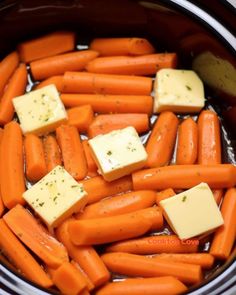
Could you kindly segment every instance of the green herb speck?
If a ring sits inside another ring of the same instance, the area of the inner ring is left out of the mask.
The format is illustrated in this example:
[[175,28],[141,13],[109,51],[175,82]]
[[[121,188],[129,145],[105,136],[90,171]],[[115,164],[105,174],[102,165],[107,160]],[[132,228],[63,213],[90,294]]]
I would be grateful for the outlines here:
[[44,204],[44,202],[40,202],[42,203],[39,203],[39,205],[41,208]]
[[192,89],[190,86],[186,85],[187,90],[191,91]]
[[185,202],[187,198],[187,196],[183,196],[182,198],[182,202]]
[[107,155],[110,155],[108,156],[112,155],[112,151],[109,150],[107,153]]

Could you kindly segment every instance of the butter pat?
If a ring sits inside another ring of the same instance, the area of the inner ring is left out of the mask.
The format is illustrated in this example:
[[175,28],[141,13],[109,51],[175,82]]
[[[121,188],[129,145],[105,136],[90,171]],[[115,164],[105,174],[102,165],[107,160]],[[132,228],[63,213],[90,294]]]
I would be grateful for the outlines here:
[[188,239],[202,234],[213,230],[220,226],[224,223],[221,213],[216,203],[212,192],[209,187],[206,183],[200,183],[200,184],[186,191],[169,198],[161,201],[160,204],[164,211],[164,215],[172,228],[179,237],[181,239]]
[[192,113],[199,112],[204,106],[204,90],[203,83],[195,72],[190,70],[181,70],[167,69],[163,69],[158,71],[156,77],[154,88],[154,113],[158,113],[164,111],[172,111],[178,113]]
[[21,128],[24,134],[31,133],[35,134],[40,135],[53,131],[61,124],[67,120],[67,114],[58,92],[55,85],[50,85],[42,88],[38,90],[32,91],[24,95],[17,97],[13,99],[13,103],[14,107],[19,119]]
[[83,185],[76,182],[73,178],[64,168],[60,166],[56,166],[55,168],[38,182],[25,192],[23,193],[23,197],[26,201],[35,211],[43,220],[48,227],[52,228],[57,226],[64,220],[74,213],[79,211],[86,205],[87,201],[87,194],[84,190]]
[[98,166],[101,173],[106,181],[112,181],[119,178],[129,174],[132,172],[141,168],[144,166],[147,158],[147,154],[139,137],[134,127],[126,127],[126,128],[110,132],[104,135],[99,135],[92,139],[88,141],[91,148],[92,154]]

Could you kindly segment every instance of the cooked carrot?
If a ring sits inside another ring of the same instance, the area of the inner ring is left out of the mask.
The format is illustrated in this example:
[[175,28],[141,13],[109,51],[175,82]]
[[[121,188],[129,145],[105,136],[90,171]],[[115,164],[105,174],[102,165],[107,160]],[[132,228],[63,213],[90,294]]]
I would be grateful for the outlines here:
[[90,50],[86,50],[82,51],[77,51],[60,55],[53,56],[38,60],[30,63],[31,72],[35,80],[41,80],[57,75],[61,75],[68,71],[76,71],[83,70],[87,63],[98,56],[98,52]]
[[198,163],[201,164],[211,165],[212,164],[221,164],[221,145],[220,128],[220,124],[219,119],[216,113],[212,111],[208,110],[203,110],[199,116],[198,121],[198,135],[199,139],[198,152]]
[[71,108],[68,111],[67,109],[68,119],[68,124],[76,127],[79,132],[85,133],[88,129],[89,126],[93,120],[94,115],[92,107],[89,105],[86,105],[82,106]]
[[174,190],[171,188],[169,188],[162,191],[158,192],[157,191],[156,198],[156,204],[159,205],[160,201],[161,201],[170,197],[174,196],[175,194]]
[[84,189],[88,194],[88,204],[91,204],[96,202],[106,197],[114,195],[132,190],[132,181],[130,176],[126,176],[111,182],[106,182],[101,176],[97,176],[80,182],[84,185]]
[[23,42],[18,45],[18,51],[20,55],[21,60],[27,63],[35,60],[55,55],[69,51],[73,50],[75,46],[75,35],[73,32],[60,31],[54,32],[50,34],[45,35],[35,39]]
[[232,189],[227,190],[226,194],[225,194],[221,208],[221,212],[224,220],[224,225],[217,229],[214,236],[211,246],[210,250],[210,254],[211,254],[215,257],[222,260],[226,260],[229,256],[234,243],[236,230],[236,218],[235,220],[236,212],[236,189],[234,188],[230,188]]
[[108,114],[106,115],[100,115],[96,116],[92,123],[90,125],[88,129],[88,134],[89,138],[95,137],[96,136],[100,134],[105,134],[110,132],[114,130],[122,129],[129,126],[133,126],[139,134],[148,131],[149,127],[149,119],[147,114]]
[[218,206],[220,204],[224,193],[225,192],[221,189],[217,189],[219,190],[214,190],[212,191],[216,202]]
[[178,124],[178,119],[174,113],[170,112],[162,112],[158,118],[154,126],[150,136],[147,143],[146,149],[148,156],[147,162],[146,163],[146,167],[155,167],[167,165],[171,159],[175,142],[177,132]]
[[159,235],[157,236],[153,236],[128,240],[115,243],[107,247],[106,250],[108,252],[124,252],[136,254],[147,254],[168,253],[193,253],[197,252],[199,243],[197,239],[186,240],[184,241],[180,240],[177,236],[173,235],[168,236],[166,235]]
[[0,78],[1,76],[0,83],[0,96],[2,95],[5,88],[9,80],[13,73],[16,69],[19,63],[19,57],[17,53],[17,52],[14,51],[5,57],[0,63]]
[[105,217],[128,213],[136,211],[142,209],[150,207],[154,204],[156,195],[154,191],[136,191],[108,198],[101,201],[85,207],[83,213],[77,214],[77,218],[81,219],[85,219]]
[[192,284],[201,282],[202,276],[201,268],[199,265],[182,263],[178,262],[172,262],[161,260],[157,260],[150,257],[126,253],[119,252],[117,253],[108,253],[101,256],[102,259],[110,271],[120,274],[130,276],[152,277],[159,276],[173,276],[185,283]]
[[236,183],[236,167],[230,164],[206,165],[176,165],[168,166],[157,168],[147,169],[132,173],[133,186],[135,190],[148,189],[154,190],[158,190],[165,189],[170,187],[174,189],[187,189],[192,187],[202,182],[206,182],[213,189],[229,188],[234,186]]
[[61,153],[61,152],[55,137],[51,135],[48,135],[44,138],[43,142],[43,146],[45,154],[45,158],[47,170],[47,172],[49,172],[55,168],[57,166],[62,164]]
[[107,56],[128,55],[138,55],[151,54],[155,52],[154,48],[147,39],[140,38],[136,38],[132,37],[134,38],[97,38],[92,41],[90,45],[90,48],[99,52],[101,56]]
[[101,244],[121,240],[139,236],[143,234],[149,230],[152,226],[152,222],[141,214],[135,212],[126,214],[103,218],[90,219],[82,220],[71,221],[68,226],[68,230],[72,241],[75,245],[90,245]]
[[95,161],[94,160],[92,156],[92,155],[88,142],[88,140],[83,140],[82,143],[85,155],[86,160],[87,162],[88,172],[88,176],[91,177],[97,176],[98,174],[97,172],[98,168]]
[[170,295],[181,294],[187,290],[187,288],[184,284],[174,277],[168,276],[163,277],[149,278],[134,278],[126,279],[122,281],[116,281],[112,283],[109,283],[97,291],[96,295],[136,295],[144,295],[142,294],[149,295]]
[[110,274],[103,262],[93,247],[89,246],[75,246],[71,241],[70,236],[68,232],[68,224],[74,219],[70,218],[60,225],[56,230],[56,235],[59,241],[61,241],[65,246],[71,258],[78,263],[83,270],[88,276],[96,288],[109,280]]
[[142,76],[153,75],[159,70],[165,68],[176,68],[177,62],[177,55],[174,53],[157,53],[159,54],[144,55],[135,57],[125,56],[99,57],[89,62],[86,66],[86,71],[93,73],[112,74],[125,75],[138,75]]
[[37,222],[33,215],[22,206],[18,204],[4,215],[3,218],[12,231],[17,235],[22,242],[28,247],[49,266],[53,268],[60,266],[63,262],[68,261],[68,255],[65,247],[60,243],[52,236],[51,236],[43,226]]
[[23,145],[22,134],[21,129],[18,123],[13,121],[5,125],[1,144],[0,157],[0,168],[1,190],[2,200],[5,206],[9,209],[13,207],[18,203],[23,204],[25,203],[24,198],[23,200],[22,195],[25,190],[24,168],[23,165]]
[[197,124],[191,117],[186,119],[180,124],[178,132],[178,140],[177,149],[176,160],[176,164],[183,165],[193,164],[195,163],[197,159],[198,139],[198,129]]
[[37,136],[33,134],[29,134],[25,136],[24,145],[25,154],[26,168],[26,175],[28,179],[28,180],[36,182],[37,181],[47,174],[47,169],[45,160],[43,147],[42,140]]
[[[0,217],[1,217],[4,211],[5,207],[2,200],[1,188],[1,184],[0,185]],[[1,149],[1,145],[3,134],[3,130],[4,129],[0,128],[0,151]],[[1,183],[1,178],[0,177],[0,181]]]
[[63,76],[57,75],[59,76],[53,76],[45,80],[44,80],[35,86],[34,90],[40,89],[44,87],[49,85],[54,84],[59,92],[62,92],[64,88],[63,83]]
[[14,108],[12,103],[12,99],[17,96],[23,95],[24,94],[27,82],[27,70],[25,65],[21,64],[15,71],[12,76],[4,93],[1,99],[0,104],[0,125],[3,125],[9,122],[13,119],[14,113]]
[[80,140],[80,137],[76,127],[67,125],[62,125],[56,129],[56,135],[62,154],[63,161],[65,168],[76,180],[83,179],[87,174],[87,165],[82,144]]
[[87,289],[90,291],[94,289],[95,286],[94,285],[91,280],[90,280],[88,276],[82,269],[78,263],[73,260],[72,259],[71,263],[81,274],[86,282]]
[[66,107],[72,107],[85,105],[90,104],[95,112],[100,113],[143,113],[152,114],[153,106],[153,100],[151,96],[137,95],[121,95],[87,94],[62,94],[61,99]]
[[152,88],[152,78],[134,76],[114,75],[99,74],[80,72],[66,72],[64,75],[64,93],[74,93],[97,94],[106,94],[137,95],[150,95]]

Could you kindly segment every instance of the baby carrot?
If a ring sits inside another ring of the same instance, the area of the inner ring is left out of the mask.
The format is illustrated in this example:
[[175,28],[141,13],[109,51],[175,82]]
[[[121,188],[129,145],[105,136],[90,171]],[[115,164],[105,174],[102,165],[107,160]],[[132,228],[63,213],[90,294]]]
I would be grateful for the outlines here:
[[[1,217],[4,211],[5,207],[2,200],[1,188],[1,184],[0,185],[0,217]],[[1,149],[1,145],[3,134],[3,130],[4,129],[0,128],[0,151]],[[1,182],[1,178],[0,181]]]
[[155,52],[154,48],[147,39],[140,38],[136,38],[132,37],[134,38],[97,38],[92,41],[90,45],[90,48],[99,52],[101,56],[105,56],[134,55],[138,55],[151,54]]
[[176,155],[176,164],[182,165],[186,164],[186,165],[195,163],[197,159],[198,131],[197,123],[196,123],[191,117],[186,119],[180,124],[178,132],[177,154]]
[[83,140],[82,143],[85,155],[86,160],[87,162],[88,172],[88,176],[91,177],[97,176],[98,174],[97,172],[98,168],[95,161],[94,160],[92,156],[92,155],[88,142],[88,140]]
[[90,125],[88,129],[88,134],[89,138],[91,138],[101,134],[105,134],[110,132],[114,130],[122,129],[129,126],[133,126],[139,134],[148,131],[149,127],[149,119],[147,114],[108,114],[106,115],[100,115],[96,116],[92,123]]
[[173,294],[171,295],[181,294],[187,290],[187,288],[184,284],[174,277],[170,276],[163,276],[165,277],[147,278],[130,278],[120,281],[116,281],[112,283],[107,284],[96,292],[96,295],[136,295],[166,295]]
[[44,87],[49,85],[54,84],[59,92],[62,92],[64,88],[63,83],[63,76],[57,75],[59,76],[53,76],[45,80],[44,80],[35,86],[34,90],[40,89]]
[[15,71],[12,76],[4,93],[1,99],[0,104],[0,124],[3,125],[9,122],[13,119],[14,112],[14,108],[12,103],[12,99],[17,96],[23,95],[25,92],[25,90],[27,82],[27,70],[25,65],[21,64]]
[[158,118],[154,126],[150,136],[147,143],[146,149],[148,156],[147,162],[146,163],[146,167],[155,167],[167,165],[171,159],[176,137],[178,125],[178,119],[174,113],[170,112],[162,112]]
[[217,189],[219,190],[215,190],[211,191],[213,192],[213,195],[218,206],[220,204],[224,193],[225,192],[221,189]]
[[174,165],[157,168],[143,170],[136,172],[132,173],[133,186],[135,190],[145,189],[158,190],[165,189],[170,187],[174,189],[185,189],[190,188],[202,182],[206,182],[213,189],[229,188],[234,186],[236,183],[236,166],[229,164],[207,165],[196,165]]
[[91,280],[90,280],[88,276],[82,269],[78,263],[73,260],[71,260],[71,264],[78,270],[83,277],[86,283],[87,288],[89,291],[93,290],[95,286],[94,285]]
[[56,135],[62,154],[63,161],[65,168],[76,180],[83,179],[87,174],[87,165],[82,144],[81,143],[79,134],[75,126],[63,125],[56,129]]
[[90,104],[95,112],[100,113],[142,113],[152,114],[153,106],[153,100],[151,96],[146,95],[119,95],[97,94],[62,94],[61,99],[66,107],[72,107],[85,105]]
[[68,71],[76,71],[83,70],[88,62],[98,56],[98,54],[96,51],[88,50],[82,51],[77,51],[60,55],[53,56],[31,62],[30,66],[33,77],[36,80],[41,80],[57,75],[61,75]]
[[15,266],[19,269],[21,273],[29,279],[43,287],[47,288],[52,286],[52,282],[39,264],[11,231],[3,219],[0,219],[0,246],[1,250]]
[[64,93],[74,93],[97,94],[110,94],[133,95],[150,95],[152,88],[152,79],[147,77],[131,76],[118,75],[98,74],[82,72],[66,72],[64,75]]
[[235,220],[236,212],[236,189],[234,188],[230,188],[225,194],[221,208],[221,212],[224,220],[224,224],[220,228],[216,230],[211,246],[210,250],[210,254],[211,254],[215,257],[222,260],[226,260],[230,254],[230,252],[233,246],[235,237],[236,227],[236,218]]
[[47,135],[44,139],[43,141],[43,145],[45,156],[46,166],[47,168],[47,172],[49,172],[55,168],[57,166],[62,164],[61,153],[61,152],[55,137],[51,135]]
[[28,179],[28,180],[36,182],[37,181],[47,174],[47,169],[44,154],[43,145],[41,139],[37,136],[33,134],[29,134],[25,136],[24,145],[25,156],[26,166],[26,175]]
[[68,109],[67,111],[68,119],[68,124],[76,127],[79,132],[81,132],[85,133],[88,129],[89,125],[92,123],[94,116],[93,110],[91,106],[89,105],[83,105],[85,106],[80,106]]
[[161,209],[157,206],[155,207],[147,208],[140,210],[136,211],[136,214],[140,214],[144,218],[150,221],[152,225],[151,224],[150,230],[161,230],[159,229],[163,228],[163,217]]
[[156,204],[159,205],[160,201],[161,201],[170,197],[174,196],[175,194],[174,190],[171,188],[167,188],[169,189],[166,189],[162,191],[156,193]]
[[24,168],[23,165],[23,144],[21,128],[17,122],[13,121],[5,125],[4,130],[3,136],[1,144],[0,157],[0,170],[1,188],[2,200],[5,206],[9,209],[13,207],[18,203],[22,204],[26,203],[22,197],[22,195],[25,190]]

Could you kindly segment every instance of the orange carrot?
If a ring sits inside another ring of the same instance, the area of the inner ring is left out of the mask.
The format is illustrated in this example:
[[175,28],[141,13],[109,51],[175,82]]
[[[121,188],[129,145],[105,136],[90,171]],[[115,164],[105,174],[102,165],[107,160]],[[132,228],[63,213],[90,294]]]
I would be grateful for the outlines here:
[[45,35],[35,39],[23,42],[18,45],[18,51],[20,55],[21,60],[27,63],[35,60],[55,55],[69,51],[73,50],[75,46],[75,35],[73,32],[60,31],[54,32],[50,34]]
[[30,66],[33,77],[36,80],[41,80],[57,75],[61,75],[68,71],[76,71],[83,70],[88,62],[97,57],[98,53],[95,51],[87,50],[82,51],[78,51],[49,57],[35,61],[31,62]]
[[0,78],[1,76],[0,83],[0,96],[1,96],[6,86],[8,81],[17,67],[19,63],[19,57],[17,53],[17,52],[14,51],[5,57],[0,63]]
[[37,136],[33,134],[29,134],[25,136],[24,145],[25,154],[26,168],[26,173],[28,180],[36,182],[37,181],[47,174],[47,169],[44,154],[43,145],[41,139]]
[[148,131],[149,127],[149,119],[147,114],[109,114],[107,115],[100,115],[96,116],[92,123],[90,125],[88,129],[88,136],[91,138],[96,136],[100,134],[105,134],[110,132],[114,130],[122,129],[129,126],[133,126],[139,134]]
[[141,75],[139,76],[154,75],[159,70],[165,68],[176,68],[177,64],[177,55],[174,53],[157,53],[159,54],[144,55],[136,57],[125,56],[121,56],[103,57],[96,58],[88,63],[86,67],[86,71],[93,73],[111,74],[130,75]]
[[106,197],[114,195],[132,190],[132,181],[130,176],[126,176],[111,182],[106,182],[101,176],[97,176],[80,182],[84,185],[84,189],[88,194],[88,204],[91,204],[96,202]]
[[211,165],[212,164],[221,164],[221,144],[220,129],[220,125],[218,117],[216,113],[212,111],[208,110],[203,110],[199,116],[198,121],[198,134],[199,138],[198,153],[198,163],[201,164]]
[[133,212],[142,209],[147,208],[153,205],[155,201],[155,191],[136,191],[108,198],[101,201],[85,207],[84,212],[77,214],[77,218],[82,219],[86,219],[106,217],[111,216]]
[[68,255],[65,247],[49,234],[43,226],[37,222],[33,215],[22,206],[18,204],[4,215],[3,218],[12,231],[17,235],[22,242],[28,247],[49,266],[53,268],[60,266],[63,262],[68,261]]
[[158,295],[181,294],[186,291],[187,291],[187,287],[177,279],[171,276],[164,276],[166,277],[146,278],[142,278],[126,279],[122,281],[116,281],[112,283],[109,283],[97,291],[96,295],[136,295]]
[[47,170],[47,172],[49,172],[55,168],[57,166],[62,164],[61,153],[60,149],[56,140],[54,136],[50,135],[48,135],[44,138],[43,143],[43,145],[45,154],[45,158]]
[[193,164],[196,162],[197,158],[197,154],[198,134],[198,129],[197,124],[191,117],[186,119],[180,124],[178,132],[178,140],[177,149],[176,160],[176,164],[184,165]]
[[153,106],[153,100],[151,96],[133,95],[114,95],[92,94],[62,94],[61,99],[66,107],[72,107],[85,105],[90,104],[95,112],[102,113],[143,113],[152,114]]
[[157,236],[153,236],[147,237],[128,240],[115,243],[107,247],[106,250],[108,252],[124,252],[136,254],[147,254],[168,253],[193,253],[197,252],[199,243],[197,239],[186,240],[184,241],[180,240],[177,236],[173,235],[168,236],[166,235],[159,235]]
[[174,113],[170,112],[162,112],[158,118],[154,126],[146,146],[146,150],[148,154],[148,158],[146,163],[146,167],[155,167],[167,165],[171,159],[176,137],[178,125],[178,120]]
[[157,168],[141,170],[132,174],[133,185],[135,190],[145,189],[158,190],[165,189],[170,187],[174,189],[187,189],[192,187],[202,182],[206,182],[213,189],[229,188],[234,186],[236,183],[236,167],[230,164],[206,165],[198,165],[176,165],[168,166]]
[[95,286],[94,285],[91,280],[90,280],[88,276],[82,269],[78,263],[73,260],[72,259],[71,263],[81,274],[86,282],[87,289],[90,291],[94,289]]
[[174,196],[175,194],[174,190],[171,188],[169,188],[162,191],[158,192],[157,191],[156,198],[156,204],[159,205],[160,201],[161,201],[170,197]]
[[103,262],[93,247],[89,246],[75,246],[71,241],[68,231],[68,224],[74,219],[70,218],[60,225],[56,230],[56,235],[59,241],[61,241],[65,246],[71,258],[78,263],[83,270],[88,276],[96,288],[109,280],[110,274],[106,268]]
[[64,165],[66,170],[77,180],[82,179],[87,175],[87,165],[82,144],[81,143],[79,134],[75,126],[63,125],[56,129],[56,134],[59,145],[62,152],[62,156]]
[[217,229],[214,236],[211,246],[210,250],[210,254],[211,254],[215,257],[222,260],[226,260],[229,256],[234,243],[236,230],[236,218],[235,220],[236,212],[236,189],[234,188],[230,188],[232,189],[227,190],[226,194],[225,194],[221,208],[221,212],[224,220],[224,225]]
[[66,72],[64,75],[64,93],[75,93],[98,94],[106,94],[137,95],[150,95],[152,88],[152,78],[142,77],[118,75],[111,75],[99,74],[80,72]]
[[150,221],[152,225],[151,224],[150,230],[161,230],[159,229],[163,228],[163,219],[162,210],[157,206],[155,207],[147,208],[137,211],[136,210],[136,214],[140,214],[144,218]]
[[220,204],[224,193],[225,192],[221,189],[217,189],[219,190],[214,190],[212,191],[216,202],[218,206]]
[[128,55],[138,55],[151,54],[155,52],[154,48],[147,39],[139,38],[96,38],[91,42],[90,47],[93,50],[95,50],[99,52],[101,56],[107,56]]
[[63,83],[63,76],[59,76],[61,75],[57,76],[53,76],[47,79],[36,85],[37,86],[33,89],[35,90],[40,89],[44,87],[49,85],[54,84],[59,92],[62,92],[64,88]]
[[0,106],[0,124],[3,125],[9,122],[13,119],[14,113],[14,108],[12,103],[12,99],[17,96],[23,95],[24,94],[27,82],[27,70],[25,65],[21,64],[16,70],[12,76],[4,93],[1,99]]
[[162,260],[158,260],[148,257],[126,253],[119,252],[117,253],[108,253],[101,256],[102,259],[110,271],[120,274],[130,276],[150,277],[161,276],[174,276],[181,281],[185,283],[192,284],[201,282],[202,276],[201,268],[199,265],[182,263],[178,262],[171,262]]
[[[4,211],[5,207],[2,200],[1,188],[0,190],[0,217],[1,217]],[[3,134],[3,129],[0,128],[0,151],[1,149],[1,145]],[[1,187],[1,183],[0,184],[0,189]],[[1,178],[0,181],[1,182]]]
[[85,105],[83,106],[75,107],[68,110],[67,109],[68,119],[68,124],[76,127],[79,132],[85,132],[87,131],[89,126],[93,120],[94,115],[92,107],[89,105]]
[[18,203],[23,204],[25,203],[24,198],[23,200],[22,195],[25,190],[24,168],[23,165],[23,146],[22,133],[19,124],[13,121],[5,125],[1,144],[0,157],[0,170],[1,188],[2,200],[5,206],[9,209],[13,207]]
[[97,176],[98,174],[97,172],[98,168],[95,161],[94,160],[92,156],[92,155],[89,144],[88,145],[88,140],[83,140],[82,143],[86,159],[87,163],[88,171],[88,176],[91,177]]

